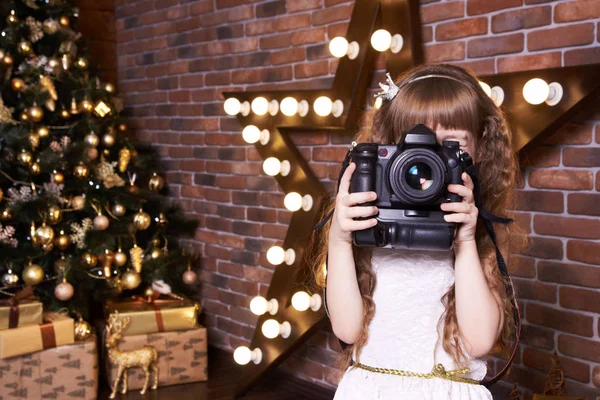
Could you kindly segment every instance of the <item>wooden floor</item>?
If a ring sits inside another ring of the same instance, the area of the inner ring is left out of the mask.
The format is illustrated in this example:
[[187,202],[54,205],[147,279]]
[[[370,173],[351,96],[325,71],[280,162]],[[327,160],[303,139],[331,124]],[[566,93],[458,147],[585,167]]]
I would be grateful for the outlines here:
[[[171,399],[178,400],[227,400],[234,399],[233,395],[236,387],[236,380],[242,367],[233,362],[232,354],[209,345],[208,356],[208,381],[160,388],[154,391],[149,391],[145,395],[141,396],[138,389],[125,395],[118,394],[115,399],[140,400],[167,400]],[[282,373],[283,372],[276,371],[264,379],[242,399],[247,400],[332,400],[334,392]],[[104,400],[109,398],[110,391],[105,384],[101,384],[99,400]]]

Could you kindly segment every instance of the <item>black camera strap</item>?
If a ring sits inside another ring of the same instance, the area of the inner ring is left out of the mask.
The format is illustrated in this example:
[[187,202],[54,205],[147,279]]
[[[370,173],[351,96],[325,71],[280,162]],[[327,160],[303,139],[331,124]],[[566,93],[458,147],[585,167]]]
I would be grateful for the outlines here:
[[[521,318],[519,306],[516,297],[513,284],[504,259],[498,245],[493,223],[507,224],[514,221],[509,218],[505,218],[497,216],[484,210],[481,195],[481,186],[478,177],[476,165],[472,164],[466,170],[474,185],[473,191],[475,204],[479,211],[478,218],[482,220],[483,224],[495,247],[497,263],[501,275],[508,279],[509,286],[505,288],[513,303],[513,311],[515,323],[515,332],[516,338],[513,349],[505,365],[497,374],[490,378],[479,381],[482,385],[489,387],[502,378],[509,368],[516,354],[520,340],[521,328]],[[340,186],[342,177],[351,161],[351,154],[357,143],[353,141],[342,163],[337,183],[337,194]],[[315,231],[321,229],[331,218],[335,210],[333,208],[314,228]],[[325,297],[324,298],[325,309],[327,308]],[[328,260],[326,258],[326,269]],[[342,345],[343,348],[347,346]]]

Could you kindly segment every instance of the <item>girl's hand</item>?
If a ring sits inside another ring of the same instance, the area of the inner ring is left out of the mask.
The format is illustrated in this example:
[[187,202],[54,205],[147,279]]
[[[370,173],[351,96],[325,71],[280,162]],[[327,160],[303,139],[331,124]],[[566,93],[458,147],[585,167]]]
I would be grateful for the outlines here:
[[355,163],[351,163],[344,172],[340,184],[339,191],[336,197],[336,202],[335,209],[329,234],[329,240],[352,243],[352,232],[369,228],[377,225],[377,220],[374,218],[363,220],[354,220],[354,218],[373,216],[378,213],[378,208],[373,206],[357,206],[357,204],[373,201],[377,198],[376,192],[363,192],[349,193],[350,183],[352,175],[356,168]]
[[473,192],[474,186],[470,176],[464,171],[461,177],[465,185],[453,184],[448,185],[448,191],[457,194],[463,198],[463,202],[458,202],[442,203],[440,206],[443,211],[454,212],[443,216],[446,222],[453,222],[460,223],[455,240],[455,242],[475,241],[475,233],[478,217],[478,209],[475,205]]

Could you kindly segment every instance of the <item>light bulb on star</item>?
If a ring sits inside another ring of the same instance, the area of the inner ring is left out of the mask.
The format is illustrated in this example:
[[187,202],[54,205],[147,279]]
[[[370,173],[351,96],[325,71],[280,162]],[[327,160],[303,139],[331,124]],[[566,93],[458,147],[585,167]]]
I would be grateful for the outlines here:
[[347,39],[343,37],[339,36],[331,40],[329,47],[330,52],[333,56],[337,58],[341,58],[347,55],[349,59],[353,60],[358,56],[360,47],[356,40],[349,43]]
[[392,36],[390,32],[384,29],[379,29],[372,34],[371,39],[371,44],[374,49],[380,52],[384,52],[389,49],[392,53],[396,54],[402,49],[403,45],[403,38],[400,34],[396,34]]
[[553,82],[549,84],[541,78],[533,78],[526,83],[523,88],[523,95],[525,100],[530,104],[537,105],[546,102],[547,105],[554,106],[562,99],[563,89],[559,83]]
[[322,304],[321,296],[317,294],[314,294],[311,296],[307,293],[303,291],[299,291],[294,294],[292,298],[292,305],[296,310],[301,311],[305,311],[309,308],[314,311],[318,311]]
[[277,320],[273,319],[267,319],[263,324],[261,329],[264,336],[270,339],[275,339],[278,335],[285,339],[289,337],[291,333],[291,326],[289,322],[285,321],[280,324]]
[[262,296],[255,296],[250,303],[250,311],[256,315],[262,315],[268,312],[272,315],[276,314],[278,310],[278,302],[275,298],[268,301]]
[[272,116],[276,115],[279,110],[279,103],[275,100],[268,101],[265,97],[257,97],[252,101],[251,106],[252,111],[257,115],[261,116],[267,114],[267,112]]
[[331,114],[337,118],[343,114],[344,106],[343,101],[339,100],[332,101],[329,97],[325,96],[321,96],[315,100],[313,104],[313,108],[316,114],[320,116],[325,117]]
[[286,176],[290,173],[291,166],[288,160],[281,161],[274,157],[268,157],[263,163],[263,170],[267,175],[271,176],[275,176],[280,173],[282,176]]
[[227,114],[231,116],[234,116],[240,113],[243,116],[248,116],[250,111],[250,103],[247,101],[241,102],[236,98],[227,98],[224,103],[224,109]]
[[258,348],[251,350],[245,346],[239,346],[234,352],[233,356],[236,363],[240,365],[246,365],[251,361],[255,364],[259,364],[262,359],[262,351]]
[[307,116],[309,109],[309,105],[307,101],[303,100],[299,102],[293,97],[286,97],[281,101],[280,106],[281,112],[286,116],[293,116],[297,114],[301,117]]
[[255,144],[253,143],[259,142],[264,145],[266,145],[270,138],[270,132],[266,129],[261,130],[254,125],[249,125],[244,128],[242,132],[242,136],[245,141],[250,144]]
[[498,86],[491,87],[486,83],[482,81],[478,81],[481,87],[491,100],[498,106],[499,106],[503,103],[504,99],[504,92],[502,88]]
[[312,208],[313,202],[312,196],[307,194],[308,195],[302,196],[296,192],[290,192],[285,196],[284,201],[284,205],[288,210],[293,211],[297,211],[302,208],[304,211],[308,211]]
[[279,246],[273,246],[268,250],[266,255],[267,259],[271,264],[275,265],[279,265],[284,262],[288,265],[292,265],[296,259],[295,252],[292,248],[285,250]]

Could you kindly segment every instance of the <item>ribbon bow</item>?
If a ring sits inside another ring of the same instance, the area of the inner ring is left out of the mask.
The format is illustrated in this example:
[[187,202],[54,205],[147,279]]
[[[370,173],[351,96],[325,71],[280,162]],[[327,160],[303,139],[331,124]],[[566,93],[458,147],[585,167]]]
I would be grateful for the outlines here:
[[0,305],[10,306],[9,317],[9,329],[15,328],[18,326],[19,316],[19,308],[18,308],[20,301],[33,296],[34,292],[33,286],[27,284],[23,289],[17,292],[9,298],[4,300],[0,300]]

